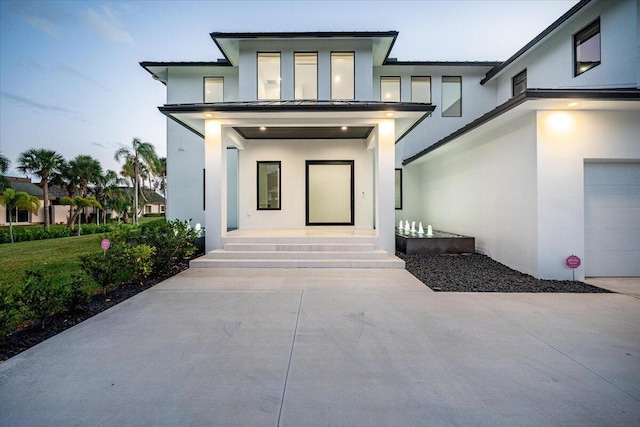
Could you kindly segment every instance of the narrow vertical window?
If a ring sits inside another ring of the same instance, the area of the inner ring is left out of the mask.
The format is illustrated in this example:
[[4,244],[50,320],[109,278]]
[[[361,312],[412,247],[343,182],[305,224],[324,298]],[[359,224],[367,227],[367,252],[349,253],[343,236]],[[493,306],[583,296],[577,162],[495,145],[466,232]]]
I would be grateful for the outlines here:
[[527,73],[526,69],[513,77],[512,82],[512,96],[516,96],[526,91],[527,87]]
[[574,35],[574,76],[577,76],[600,64],[601,62],[601,48],[600,25],[600,19],[598,19]]
[[224,79],[221,77],[204,77],[204,103],[220,102],[224,102]]
[[395,169],[395,210],[402,210],[403,201],[402,192],[402,186],[403,188],[402,179],[402,169]]
[[462,108],[462,80],[460,76],[442,76],[442,117],[461,117]]
[[381,101],[388,102],[400,102],[400,77],[380,77],[380,89]]
[[281,207],[281,180],[280,175],[281,165],[281,161],[257,161],[257,210],[279,210]]
[[425,76],[416,76],[411,78],[411,101],[421,103],[431,103],[431,77]]
[[280,53],[258,53],[257,79],[258,93],[258,100],[278,100],[281,96],[281,78]]
[[331,95],[332,99],[355,99],[355,74],[354,53],[339,53],[333,52],[331,55]]
[[317,53],[295,53],[294,56],[295,67],[294,71],[295,91],[295,99],[308,100],[316,100],[318,96],[318,57]]

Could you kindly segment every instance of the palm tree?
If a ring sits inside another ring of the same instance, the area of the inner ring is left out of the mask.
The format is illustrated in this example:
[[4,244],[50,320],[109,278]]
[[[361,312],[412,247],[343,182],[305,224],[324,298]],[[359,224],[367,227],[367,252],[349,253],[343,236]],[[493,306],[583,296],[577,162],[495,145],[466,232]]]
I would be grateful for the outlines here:
[[156,186],[157,190],[162,191],[166,206],[167,192],[167,165],[166,161],[167,161],[166,157],[159,157],[156,165],[155,172],[159,179],[158,185]]
[[79,215],[82,210],[87,207],[96,207],[100,209],[102,208],[101,204],[93,197],[86,197],[76,196],[75,198],[63,197],[60,199],[60,203],[64,205],[75,206],[75,211],[73,215],[73,220],[78,217],[78,230],[77,235],[80,236],[81,232],[81,225],[82,221]]
[[117,197],[119,198],[124,192],[119,187],[124,180],[118,176],[116,172],[111,170],[107,170],[106,173],[102,174],[98,180],[94,189],[96,199],[100,202],[103,207],[102,213],[105,224],[106,222],[106,211],[103,209],[108,209],[110,199]]
[[157,156],[154,146],[147,142],[143,142],[138,138],[134,138],[131,147],[122,147],[115,152],[114,157],[119,163],[122,158],[127,162],[132,163],[133,167],[134,195],[134,224],[138,225],[138,198],[140,183],[140,172],[142,164],[151,165],[156,162]]
[[87,196],[88,186],[91,183],[97,183],[102,175],[102,167],[99,161],[87,155],[79,155],[69,162],[69,166],[77,179],[78,184],[79,194],[82,198]]
[[20,154],[18,161],[18,170],[26,174],[31,174],[37,176],[41,179],[40,183],[43,190],[44,212],[45,228],[49,230],[50,219],[49,216],[49,201],[48,186],[50,177],[54,174],[59,173],[64,161],[63,156],[53,150],[41,149],[30,149]]
[[10,182],[9,182],[5,176],[8,170],[9,166],[11,162],[8,158],[1,154],[0,155],[0,192],[5,190],[6,188],[10,188],[11,186]]
[[2,196],[0,194],[0,205],[4,205],[6,207],[9,214],[9,227],[11,243],[14,243],[12,224],[12,217],[11,212],[15,209],[20,209],[27,210],[33,213],[37,212],[40,206],[39,198],[29,195],[28,193],[19,191],[15,192],[12,188],[7,188]]

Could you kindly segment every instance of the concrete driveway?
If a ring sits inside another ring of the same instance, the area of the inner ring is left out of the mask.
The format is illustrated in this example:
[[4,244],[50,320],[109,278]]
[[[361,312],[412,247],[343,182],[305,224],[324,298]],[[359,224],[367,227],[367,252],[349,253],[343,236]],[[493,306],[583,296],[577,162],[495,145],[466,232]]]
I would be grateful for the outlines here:
[[640,299],[620,294],[461,294],[432,292],[404,270],[222,269],[190,269],[0,365],[0,424],[4,426],[192,426],[217,425],[258,426],[443,426],[638,425],[640,421]]

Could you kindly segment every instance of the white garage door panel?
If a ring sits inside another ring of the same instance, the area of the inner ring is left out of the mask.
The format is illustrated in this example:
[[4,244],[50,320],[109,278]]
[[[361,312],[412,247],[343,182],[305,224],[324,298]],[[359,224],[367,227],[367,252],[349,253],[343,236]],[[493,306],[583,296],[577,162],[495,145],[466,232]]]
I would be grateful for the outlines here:
[[640,163],[623,163],[608,162],[604,163],[585,163],[585,272],[587,276],[640,276]]

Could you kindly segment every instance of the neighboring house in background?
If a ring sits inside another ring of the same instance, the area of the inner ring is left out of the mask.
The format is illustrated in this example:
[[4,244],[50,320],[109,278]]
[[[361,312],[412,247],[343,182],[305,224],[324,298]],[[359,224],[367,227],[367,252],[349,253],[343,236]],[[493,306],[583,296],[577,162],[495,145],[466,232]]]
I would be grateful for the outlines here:
[[[32,213],[28,211],[19,209],[13,209],[11,213],[4,206],[0,205],[0,225],[9,225],[9,215],[12,215],[12,222],[19,225],[36,224],[44,224],[44,208],[42,187],[32,183],[30,178],[16,177],[6,176],[12,188],[16,192],[20,191],[36,197],[40,200],[40,207],[37,213]],[[51,224],[66,222],[68,207],[59,204],[59,195],[49,190],[50,214]]]
[[[440,230],[476,237],[476,249],[515,269],[542,278],[571,278],[564,259],[575,253],[584,261],[576,276],[640,276],[640,103],[639,0],[583,0],[505,62],[469,62],[399,61],[389,57],[397,32],[211,33],[211,37],[226,58],[215,62],[144,62],[140,64],[167,87],[167,104],[159,108],[168,117],[167,140],[168,218],[193,219],[206,225],[207,250],[219,248],[228,229],[284,229],[330,224],[377,231],[378,247],[393,254],[395,225],[401,219],[420,221]],[[402,187],[394,203],[397,176],[401,176]]]
[[[145,197],[139,196],[140,203],[145,202],[144,208],[142,208],[142,215],[153,214],[159,214],[164,215],[166,206],[164,197],[153,190],[144,188],[142,191]],[[129,193],[133,198],[134,189],[130,187],[121,187]]]

